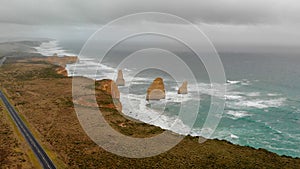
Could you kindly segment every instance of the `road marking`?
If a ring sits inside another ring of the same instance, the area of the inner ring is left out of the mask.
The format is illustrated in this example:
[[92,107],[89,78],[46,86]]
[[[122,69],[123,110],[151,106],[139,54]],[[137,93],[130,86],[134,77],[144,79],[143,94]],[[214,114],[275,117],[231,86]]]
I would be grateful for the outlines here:
[[56,169],[56,168],[53,163],[42,148],[35,139],[29,130],[26,126],[22,121],[22,120],[18,114],[11,105],[1,91],[0,92],[0,96],[4,104],[13,120],[16,124],[22,134],[23,135],[30,146],[43,167],[51,169]]

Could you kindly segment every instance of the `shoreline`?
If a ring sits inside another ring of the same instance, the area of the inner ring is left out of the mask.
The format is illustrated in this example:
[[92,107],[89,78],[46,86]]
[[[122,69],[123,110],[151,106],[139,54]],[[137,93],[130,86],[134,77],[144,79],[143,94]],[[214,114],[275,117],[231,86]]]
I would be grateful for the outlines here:
[[[64,55],[66,56],[47,56],[35,58],[35,57],[28,59],[32,62],[35,62],[44,61],[50,64],[54,65],[59,66],[56,70],[55,68],[57,74],[62,75],[69,78],[74,78],[72,75],[68,74],[68,72],[66,68],[66,64],[72,64],[78,60],[79,62],[79,58],[76,56],[70,56]],[[150,124],[147,123],[140,120],[141,119],[136,119],[127,115],[123,113],[121,114],[132,120],[147,124],[147,125],[154,126],[160,128],[160,130],[164,131],[168,131],[180,136],[195,138],[205,140],[213,140],[224,141],[230,144],[243,147],[247,147],[251,148],[255,150],[263,150],[280,156],[285,157],[296,159],[300,159],[300,155],[299,157],[295,157],[287,155],[281,155],[263,148],[258,148],[236,144],[233,143],[227,140],[215,138],[205,138],[201,136],[194,136],[190,134],[186,134],[177,133],[173,131],[166,129],[165,129],[158,125]],[[96,80],[89,77],[81,76],[75,76],[75,78],[82,78],[98,82],[109,80],[112,80],[110,79],[104,79]],[[90,103],[87,102],[83,102],[87,104],[87,105],[82,105],[82,106],[95,107],[95,105],[88,105]],[[102,106],[98,104],[96,107],[100,108]]]
[[[73,58],[68,56],[42,56],[41,54],[37,53],[29,53],[25,51],[26,52],[23,52],[17,56],[11,57],[13,58],[7,57],[5,57],[1,59],[5,60],[5,58],[9,58],[8,61],[11,60],[17,60],[19,56],[19,58],[25,57],[23,58],[32,58],[28,60],[30,60],[35,62],[37,61],[41,61],[41,62],[45,61],[55,65],[57,65],[60,67],[56,68],[56,70],[57,73],[62,75],[71,77],[70,72],[69,73],[66,69],[66,64],[73,62],[75,62],[73,61],[79,58],[75,56]],[[13,44],[19,46],[25,45],[31,49],[35,49],[35,45],[39,44],[39,45],[45,42],[56,41],[53,39],[46,39],[48,40],[38,41],[32,41],[34,42],[28,41],[18,41],[6,42],[0,43],[0,45],[7,44]],[[240,145],[240,144],[232,142],[231,141],[227,139],[226,141],[228,141],[236,145]],[[230,81],[228,82],[234,83],[237,81]],[[161,128],[161,126],[159,125],[154,125],[156,126]],[[36,56],[32,56],[33,54],[35,55],[39,55],[38,57]],[[68,58],[72,58],[69,61],[68,60],[67,62]],[[297,158],[297,156],[289,156]],[[260,148],[257,145],[256,149]],[[222,140],[226,140],[224,139],[219,139]],[[131,117],[129,118],[133,118],[135,117]],[[178,134],[180,133],[174,132]],[[169,129],[164,129],[167,130]],[[190,135],[192,134],[187,134]]]
[[[56,65],[60,67],[56,68],[56,72],[57,74],[72,78],[73,78],[72,75],[70,75],[66,68],[66,64],[70,64],[76,62],[79,58],[76,56],[66,56],[68,55],[62,56],[42,56],[44,55],[38,56],[29,56],[33,53],[28,53],[27,52],[28,56],[20,56],[16,58],[17,60],[20,59],[27,59],[31,62],[40,62],[38,61],[44,62],[44,61],[54,65]],[[287,155],[282,154],[278,154],[275,152],[273,152],[264,148],[258,147],[259,148],[249,146],[247,145],[242,145],[235,143],[233,143],[229,141],[224,139],[213,138],[209,140],[219,140],[228,142],[234,145],[249,147],[253,148],[257,150],[262,149],[276,154],[280,156],[284,156],[294,158],[300,158],[300,155],[299,157],[295,157]],[[182,136],[197,137],[195,138],[203,137],[201,136],[197,136],[189,134],[186,135],[184,134],[177,133],[173,131],[167,129],[163,129],[162,127],[158,125],[153,125],[160,128],[163,130],[166,130]],[[96,80],[88,77],[82,76],[82,77],[89,79],[96,81],[100,81],[101,80]],[[141,120],[125,115],[129,118],[133,119],[137,121],[139,121]],[[53,41],[53,39],[51,40],[46,40],[49,41]],[[81,77],[81,76],[75,76],[77,77]],[[154,124],[150,124],[148,125],[152,125]]]
[[[262,146],[262,144],[259,145],[261,146],[254,146],[256,147],[249,145],[245,145],[237,143],[233,142],[235,141],[231,141],[228,139],[215,137],[213,138],[209,138],[213,140],[214,139],[226,141],[231,143],[235,145],[243,146],[247,147],[251,147],[255,149],[264,149],[270,152],[275,153],[278,155],[283,156],[287,156],[293,158],[300,158],[300,155],[298,156],[287,155],[286,153],[280,153],[282,154],[275,152],[277,151],[272,151],[272,149],[268,149]],[[148,124],[153,125],[162,129],[165,130],[176,133],[176,134],[184,136],[198,137],[202,137],[197,133],[183,134],[174,130],[169,130],[168,128],[164,128],[164,126],[162,125],[157,124],[149,123],[146,122],[141,119],[133,117],[134,116],[126,115],[128,117],[135,120],[141,121]],[[242,81],[230,81],[230,80],[226,83],[234,84],[238,83],[242,83]],[[235,134],[230,134],[230,138],[231,136],[233,139],[237,139],[238,136],[234,135]],[[95,79],[88,77],[84,77],[93,80]],[[192,131],[193,131],[193,128],[189,130]],[[71,77],[70,74],[69,77]]]
[[[15,103],[21,114],[25,116],[29,123],[33,127],[40,133],[42,142],[46,145],[51,145],[50,150],[57,152],[64,163],[71,167],[79,166],[89,168],[90,166],[107,168],[118,165],[118,167],[140,166],[151,167],[159,165],[161,167],[180,167],[192,168],[196,166],[200,168],[239,168],[243,167],[254,168],[260,168],[264,166],[267,168],[297,168],[300,164],[300,158],[281,156],[263,149],[257,149],[250,147],[236,145],[226,141],[222,141],[215,139],[210,139],[200,145],[198,142],[198,137],[186,136],[180,143],[170,150],[157,156],[141,159],[131,159],[117,156],[107,152],[90,140],[82,129],[79,123],[73,108],[71,86],[72,88],[72,78],[59,75],[55,72],[56,66],[48,62],[34,61],[29,61],[26,58],[13,63],[8,61],[5,67],[1,67],[1,71],[0,78],[2,86],[9,92],[11,100]],[[123,134],[134,137],[150,137],[164,131],[158,127],[142,123],[138,123],[124,118],[114,107],[110,107],[112,100],[110,95],[101,90],[98,90],[97,100],[98,104],[102,105],[101,111],[104,115],[106,119],[113,128]],[[8,76],[11,80],[6,80]],[[28,102],[29,98],[32,101]],[[18,74],[13,72],[19,72]]]

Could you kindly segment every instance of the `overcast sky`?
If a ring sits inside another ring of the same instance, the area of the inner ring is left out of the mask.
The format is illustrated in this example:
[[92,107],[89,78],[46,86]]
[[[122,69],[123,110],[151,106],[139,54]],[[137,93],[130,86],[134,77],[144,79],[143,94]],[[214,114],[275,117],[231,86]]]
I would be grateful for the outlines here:
[[263,45],[286,46],[299,46],[300,42],[300,1],[294,0],[192,0],[188,1],[180,0],[153,0],[149,1],[139,0],[89,0],[87,1],[77,0],[1,0],[0,13],[0,22],[1,40],[18,37],[38,37],[63,38],[71,37],[81,39],[86,39],[96,30],[101,26],[116,18],[126,15],[139,12],[161,12],[173,14],[186,19],[198,25],[208,36],[213,42],[219,45],[227,45],[231,44],[235,45],[250,44]]

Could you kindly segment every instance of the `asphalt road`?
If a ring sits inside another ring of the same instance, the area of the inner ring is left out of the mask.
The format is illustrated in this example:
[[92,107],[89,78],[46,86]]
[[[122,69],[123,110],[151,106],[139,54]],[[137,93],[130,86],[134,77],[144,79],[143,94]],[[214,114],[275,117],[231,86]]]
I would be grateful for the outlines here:
[[56,167],[40,145],[36,140],[32,134],[26,126],[21,119],[18,114],[8,101],[4,94],[0,90],[0,96],[7,109],[14,121],[20,131],[30,146],[36,156],[41,164],[43,168],[48,169],[55,169]]

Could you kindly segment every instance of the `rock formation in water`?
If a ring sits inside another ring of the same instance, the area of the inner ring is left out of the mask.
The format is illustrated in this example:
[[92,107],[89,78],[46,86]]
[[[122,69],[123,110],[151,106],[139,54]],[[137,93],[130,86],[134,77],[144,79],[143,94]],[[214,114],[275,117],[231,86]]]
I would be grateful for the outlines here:
[[187,87],[187,83],[188,85],[187,81],[184,81],[180,88],[178,90],[178,94],[187,94],[188,92]]
[[162,78],[159,77],[155,79],[148,89],[147,92],[146,100],[156,100],[165,99],[165,90],[164,83]]
[[116,80],[116,85],[119,86],[125,86],[125,79],[124,81],[122,70],[119,70],[118,72],[118,76]]

